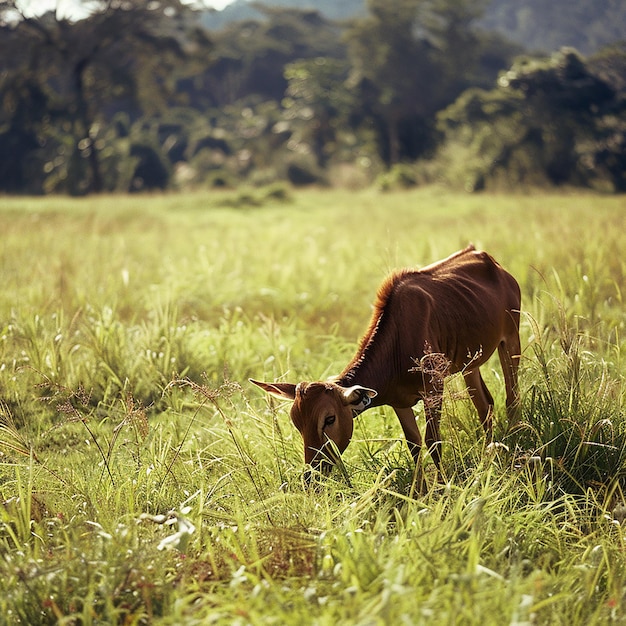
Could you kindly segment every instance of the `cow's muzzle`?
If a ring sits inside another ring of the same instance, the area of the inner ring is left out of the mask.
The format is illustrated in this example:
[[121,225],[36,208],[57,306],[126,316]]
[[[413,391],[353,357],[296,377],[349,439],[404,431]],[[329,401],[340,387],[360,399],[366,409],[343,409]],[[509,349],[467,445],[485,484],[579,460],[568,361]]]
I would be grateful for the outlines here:
[[318,450],[316,450],[314,455],[308,462],[308,467],[305,471],[303,477],[305,485],[309,486],[314,476],[328,476],[341,457],[339,450],[333,441],[329,440]]

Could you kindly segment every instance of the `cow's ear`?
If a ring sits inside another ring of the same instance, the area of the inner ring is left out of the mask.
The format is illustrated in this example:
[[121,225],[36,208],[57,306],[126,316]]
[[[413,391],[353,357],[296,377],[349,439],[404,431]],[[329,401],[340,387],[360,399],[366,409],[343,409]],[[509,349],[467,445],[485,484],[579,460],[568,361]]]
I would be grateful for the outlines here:
[[378,395],[375,390],[357,385],[343,389],[343,399],[346,404],[355,404],[362,403],[365,399],[370,400]]
[[251,378],[248,380],[268,393],[278,397],[291,400],[295,400],[296,385],[291,383],[269,383],[257,381]]
[[346,405],[362,405],[365,409],[370,403],[372,398],[376,397],[378,395],[375,390],[357,385],[342,390],[343,400]]

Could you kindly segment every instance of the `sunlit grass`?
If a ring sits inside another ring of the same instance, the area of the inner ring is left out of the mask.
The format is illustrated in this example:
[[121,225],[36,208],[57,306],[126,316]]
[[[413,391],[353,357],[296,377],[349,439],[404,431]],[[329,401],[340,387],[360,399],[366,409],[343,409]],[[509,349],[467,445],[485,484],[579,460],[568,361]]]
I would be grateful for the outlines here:
[[[465,196],[430,188],[406,193],[314,191],[279,194],[247,191],[173,196],[2,199],[0,273],[0,572],[7,593],[0,594],[0,618],[10,623],[414,624],[487,623],[605,624],[622,619],[626,575],[623,520],[626,461],[624,454],[624,290],[625,198],[587,195]],[[359,416],[342,468],[307,491],[302,484],[302,442],[288,419],[287,406],[248,387],[246,379],[321,379],[342,370],[369,320],[371,302],[382,277],[394,267],[427,264],[471,242],[489,251],[518,278],[522,288],[522,423],[510,433],[505,419],[502,376],[495,358],[482,369],[496,400],[496,447],[487,447],[461,380],[450,380],[442,420],[445,483],[437,484],[427,461],[425,492],[416,492],[412,462],[393,412],[378,408]]]

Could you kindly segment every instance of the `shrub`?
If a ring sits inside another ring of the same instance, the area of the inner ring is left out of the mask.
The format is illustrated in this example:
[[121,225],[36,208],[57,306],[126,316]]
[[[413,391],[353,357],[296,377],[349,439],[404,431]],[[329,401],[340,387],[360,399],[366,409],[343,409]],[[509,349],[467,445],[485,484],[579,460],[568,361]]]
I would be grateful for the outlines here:
[[416,186],[417,182],[416,174],[413,166],[405,164],[396,164],[386,172],[378,176],[376,183],[377,187],[382,191],[386,191],[406,189]]
[[561,335],[551,345],[539,340],[532,344],[533,359],[524,375],[532,381],[525,395],[522,420],[508,436],[507,441],[540,472],[547,484],[549,496],[555,497],[561,493],[585,493],[589,488],[607,491],[626,485],[626,426],[622,407],[623,391],[619,381],[611,377],[609,364],[586,348],[589,338],[570,329],[561,329]]

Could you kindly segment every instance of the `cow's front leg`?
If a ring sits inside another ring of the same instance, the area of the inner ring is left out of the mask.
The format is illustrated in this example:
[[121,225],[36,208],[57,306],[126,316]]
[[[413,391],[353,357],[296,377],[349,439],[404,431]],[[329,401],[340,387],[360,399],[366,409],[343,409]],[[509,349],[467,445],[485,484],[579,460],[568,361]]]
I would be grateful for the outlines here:
[[441,477],[441,453],[442,445],[440,433],[440,418],[443,398],[441,394],[437,393],[432,393],[424,397],[424,405],[426,420],[426,425],[425,440],[428,452],[433,460],[437,469],[439,480]]
[[415,415],[412,408],[393,408],[400,422],[411,454],[415,463],[414,484],[418,493],[423,493],[425,485],[420,457],[422,442],[421,435],[416,420]]
[[410,451],[417,466],[420,462],[420,455],[422,444],[422,440],[420,432],[416,422],[415,415],[412,408],[393,408],[400,422]]

